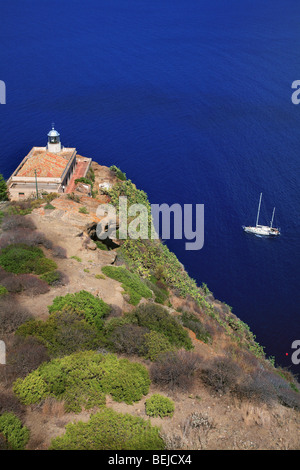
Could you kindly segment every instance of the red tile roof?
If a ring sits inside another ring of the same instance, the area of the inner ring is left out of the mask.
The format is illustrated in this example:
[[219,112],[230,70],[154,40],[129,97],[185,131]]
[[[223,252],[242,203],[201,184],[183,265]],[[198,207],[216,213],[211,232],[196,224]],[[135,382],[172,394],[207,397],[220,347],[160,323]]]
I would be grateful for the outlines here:
[[28,154],[28,158],[18,172],[17,176],[31,177],[35,177],[35,169],[36,171],[37,177],[41,177],[60,178],[74,152],[75,149],[66,149],[62,150],[59,154],[49,153],[46,149],[38,148],[33,148],[31,152]]

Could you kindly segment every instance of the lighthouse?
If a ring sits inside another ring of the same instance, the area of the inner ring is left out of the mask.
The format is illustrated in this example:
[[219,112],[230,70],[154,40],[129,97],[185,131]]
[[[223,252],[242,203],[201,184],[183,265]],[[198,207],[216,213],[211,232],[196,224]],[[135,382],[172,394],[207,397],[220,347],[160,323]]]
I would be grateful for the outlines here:
[[52,124],[52,128],[48,134],[48,141],[47,148],[49,152],[53,153],[57,153],[61,152],[62,148],[61,149],[60,134],[55,130],[54,125],[55,124]]

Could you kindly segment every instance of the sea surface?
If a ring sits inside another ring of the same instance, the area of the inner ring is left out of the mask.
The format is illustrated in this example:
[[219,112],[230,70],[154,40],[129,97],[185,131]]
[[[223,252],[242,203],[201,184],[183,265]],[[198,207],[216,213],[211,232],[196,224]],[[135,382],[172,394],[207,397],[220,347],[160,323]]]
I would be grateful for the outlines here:
[[[264,345],[268,356],[275,356],[277,364],[291,368],[292,341],[300,338],[299,316],[300,300],[300,218],[299,162],[300,158],[300,107],[291,103],[292,82],[300,78],[300,5],[298,0],[93,0],[26,0],[0,1],[0,79],[6,83],[7,104],[0,106],[0,171],[7,179],[32,146],[44,146],[53,121],[60,134],[63,146],[75,146],[79,154],[90,157],[102,165],[118,165],[141,189],[146,191],[152,203],[205,204],[205,240],[203,250],[186,252],[184,240],[167,240],[168,247],[174,251],[189,273],[200,284],[204,281],[217,298],[232,306],[234,313],[250,326],[260,344]],[[263,195],[260,223],[269,223],[274,205],[276,209],[274,224],[281,228],[281,238],[270,240],[244,234],[242,224],[254,225],[260,191]],[[294,373],[300,373],[299,365],[292,367]]]

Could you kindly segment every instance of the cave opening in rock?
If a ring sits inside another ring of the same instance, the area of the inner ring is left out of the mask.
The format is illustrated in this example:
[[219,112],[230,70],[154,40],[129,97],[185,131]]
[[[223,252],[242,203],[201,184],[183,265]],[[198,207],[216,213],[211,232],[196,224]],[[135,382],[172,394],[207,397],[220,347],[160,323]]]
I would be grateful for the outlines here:
[[[90,239],[97,243],[97,244],[100,249],[102,244],[103,245],[103,249],[112,250],[117,249],[120,245],[115,241],[108,237],[102,240],[98,239],[96,228],[97,230],[97,224],[96,223],[89,225],[87,228],[87,232]],[[105,226],[105,230],[109,229]]]

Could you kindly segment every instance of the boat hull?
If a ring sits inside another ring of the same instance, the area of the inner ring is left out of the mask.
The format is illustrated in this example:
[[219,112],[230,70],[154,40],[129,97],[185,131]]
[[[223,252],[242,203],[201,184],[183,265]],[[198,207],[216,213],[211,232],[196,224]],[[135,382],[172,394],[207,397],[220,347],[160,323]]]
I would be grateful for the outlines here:
[[251,233],[255,235],[261,236],[270,237],[278,236],[280,233],[278,229],[266,226],[263,226],[259,225],[255,227],[247,226],[243,226],[243,230],[247,233]]

